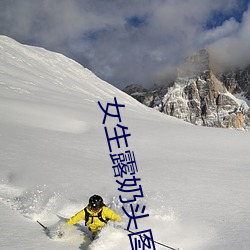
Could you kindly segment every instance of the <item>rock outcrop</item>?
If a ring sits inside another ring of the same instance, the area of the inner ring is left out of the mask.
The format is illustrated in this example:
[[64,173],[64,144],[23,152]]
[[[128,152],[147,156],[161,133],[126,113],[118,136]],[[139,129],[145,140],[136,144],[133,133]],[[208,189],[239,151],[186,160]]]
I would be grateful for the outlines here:
[[134,89],[137,91],[125,91],[144,104],[168,115],[176,117],[191,123],[204,126],[243,129],[248,129],[250,126],[250,109],[245,100],[237,98],[233,94],[241,94],[246,98],[250,96],[249,85],[249,75],[250,67],[246,70],[240,70],[233,72],[220,73],[216,75],[211,68],[208,50],[203,49],[196,54],[188,58],[177,70],[177,77],[171,86],[167,86],[155,87],[147,91],[142,87],[130,85],[129,89]]

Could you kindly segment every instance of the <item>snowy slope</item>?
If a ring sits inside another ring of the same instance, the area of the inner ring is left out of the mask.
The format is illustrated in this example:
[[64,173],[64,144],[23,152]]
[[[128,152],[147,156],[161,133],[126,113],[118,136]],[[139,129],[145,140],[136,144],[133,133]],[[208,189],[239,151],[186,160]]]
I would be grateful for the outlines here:
[[[102,121],[103,113],[96,102],[100,101],[105,106],[107,102],[113,102],[115,96],[119,103],[127,105],[121,111],[122,125],[127,126],[131,135],[128,139],[129,149],[134,151],[145,197],[141,199],[141,203],[147,206],[148,218],[138,220],[139,229],[152,229],[154,239],[173,247],[181,247],[185,250],[239,249],[246,250],[250,249],[250,211],[250,189],[249,146],[250,136],[248,132],[206,128],[193,126],[159,113],[142,105],[109,84],[98,78],[91,72],[75,62],[61,55],[39,48],[22,45],[7,37],[0,36],[0,196],[1,225],[0,249],[77,249],[104,250],[131,249],[127,233],[110,225],[104,229],[98,240],[91,244],[80,228],[74,226],[62,240],[52,240],[44,234],[41,227],[36,223],[37,219],[52,227],[59,219],[57,215],[68,218],[85,206],[90,195],[97,193],[103,196],[106,204],[123,216],[122,226],[126,227],[128,219],[123,213],[118,197],[121,193],[117,189]],[[110,128],[116,126],[117,120],[108,118],[106,126]],[[127,148],[122,144],[123,153]],[[159,245],[155,249],[165,249]]]

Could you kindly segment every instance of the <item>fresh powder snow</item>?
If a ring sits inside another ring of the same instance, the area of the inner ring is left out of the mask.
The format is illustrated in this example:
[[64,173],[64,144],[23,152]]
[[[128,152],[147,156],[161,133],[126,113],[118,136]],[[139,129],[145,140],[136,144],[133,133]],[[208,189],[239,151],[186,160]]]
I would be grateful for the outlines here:
[[[137,220],[139,230],[151,229],[155,240],[172,247],[187,250],[250,250],[250,159],[249,152],[250,136],[249,132],[226,129],[219,129],[195,126],[162,114],[139,103],[131,97],[99,78],[87,69],[65,56],[40,48],[23,45],[5,36],[0,36],[0,201],[1,220],[0,249],[38,249],[127,250],[131,249],[128,233],[116,226],[127,227],[128,217],[124,214],[119,197],[118,185],[113,171],[104,127],[113,128],[118,122],[117,118],[107,117],[106,125],[102,124],[104,114],[98,104],[98,100],[105,107],[108,102],[113,104],[115,96],[119,104],[124,104],[125,108],[120,109],[123,126],[127,126],[131,135],[128,139],[128,148],[123,144],[114,152],[123,152],[128,149],[134,152],[144,196],[137,201],[146,207],[149,217]],[[102,231],[98,239],[91,242],[83,222],[68,228],[62,238],[48,237],[41,226],[35,221],[39,220],[53,231],[65,224],[65,220],[86,206],[89,198],[93,193],[103,196],[105,204],[122,216],[123,221],[119,223],[109,223]],[[156,250],[166,248],[156,244]]]

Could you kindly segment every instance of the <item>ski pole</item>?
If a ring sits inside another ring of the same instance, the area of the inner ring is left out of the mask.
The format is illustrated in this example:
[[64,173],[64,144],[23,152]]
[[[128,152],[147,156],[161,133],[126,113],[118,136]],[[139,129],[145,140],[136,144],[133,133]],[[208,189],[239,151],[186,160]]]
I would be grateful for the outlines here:
[[37,220],[37,223],[43,227],[45,229],[43,230],[48,230],[48,228],[42,224],[42,223]]
[[[149,238],[150,240],[157,244],[172,250],[182,250],[179,248],[174,248],[166,245],[160,242],[153,240]],[[123,228],[124,230],[129,232],[132,233],[136,233],[132,231],[125,228]],[[142,237],[144,237],[143,235]]]

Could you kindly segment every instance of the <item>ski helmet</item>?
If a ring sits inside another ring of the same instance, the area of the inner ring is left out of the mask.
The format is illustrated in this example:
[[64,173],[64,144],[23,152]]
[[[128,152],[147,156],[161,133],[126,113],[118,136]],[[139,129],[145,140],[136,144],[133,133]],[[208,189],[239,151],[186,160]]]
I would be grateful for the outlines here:
[[89,201],[89,205],[91,209],[95,210],[99,210],[104,205],[102,197],[98,195],[94,195],[90,197]]

